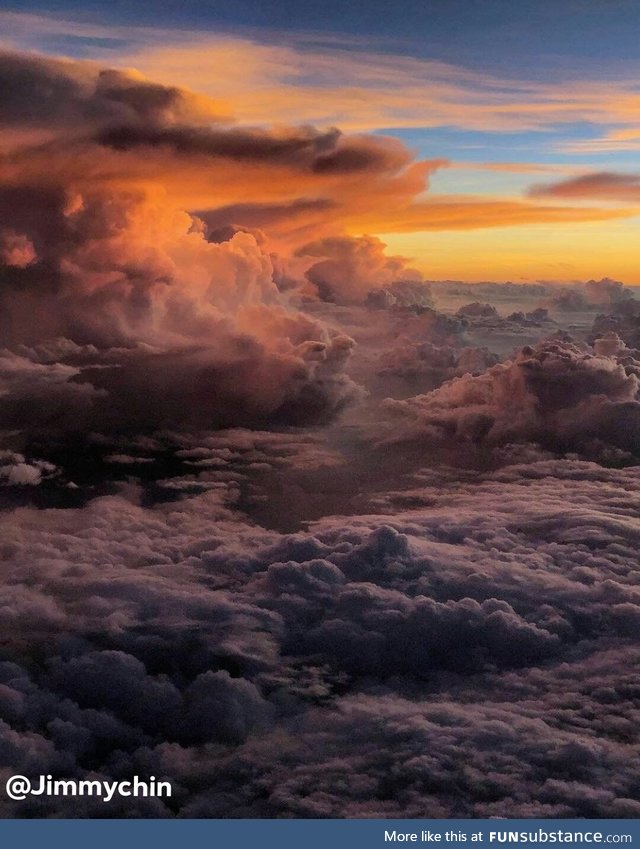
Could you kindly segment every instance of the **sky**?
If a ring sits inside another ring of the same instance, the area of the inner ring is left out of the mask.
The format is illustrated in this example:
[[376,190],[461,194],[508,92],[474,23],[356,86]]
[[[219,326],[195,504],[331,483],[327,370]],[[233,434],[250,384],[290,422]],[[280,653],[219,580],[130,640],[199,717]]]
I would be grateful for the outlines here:
[[[156,82],[181,86],[218,101],[239,126],[301,125],[388,136],[401,140],[416,160],[438,161],[418,198],[436,206],[430,215],[385,221],[384,215],[362,216],[343,224],[349,235],[378,234],[393,252],[408,255],[427,277],[472,280],[598,279],[607,275],[629,283],[640,282],[640,270],[635,243],[638,220],[637,154],[640,143],[637,30],[640,14],[635,2],[457,2],[404,2],[392,11],[386,3],[163,3],[161,7],[140,3],[85,3],[1,4],[2,43],[9,48],[97,61],[112,67],[133,68]],[[592,182],[563,185],[590,175],[601,175]]]
[[171,798],[8,797],[0,791],[2,817],[177,817],[638,818],[640,739],[638,546],[640,541],[640,301],[637,235],[640,198],[637,2],[396,2],[186,2],[176,3],[33,3],[0,7],[0,789],[10,775],[112,782],[154,775],[174,788]]

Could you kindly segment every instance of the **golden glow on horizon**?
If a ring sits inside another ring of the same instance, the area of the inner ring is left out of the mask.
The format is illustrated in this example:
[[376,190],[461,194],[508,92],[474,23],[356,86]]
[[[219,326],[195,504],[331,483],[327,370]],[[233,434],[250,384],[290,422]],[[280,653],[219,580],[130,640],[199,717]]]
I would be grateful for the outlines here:
[[459,279],[464,281],[497,280],[511,280],[515,282],[542,280],[572,281],[578,279],[596,279],[611,277],[629,284],[640,284],[640,252],[638,248],[638,220],[623,221],[547,226],[500,228],[470,231],[430,232],[406,234],[378,233],[379,237],[388,244],[388,252],[402,254],[412,258],[412,265],[417,268],[429,279]]

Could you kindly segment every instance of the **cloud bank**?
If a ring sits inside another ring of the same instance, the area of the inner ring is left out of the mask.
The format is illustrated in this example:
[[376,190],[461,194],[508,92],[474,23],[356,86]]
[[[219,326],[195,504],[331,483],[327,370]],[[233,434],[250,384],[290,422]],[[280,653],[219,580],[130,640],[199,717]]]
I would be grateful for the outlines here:
[[[637,491],[637,469],[613,470],[574,460],[515,465],[462,483],[454,476],[417,480],[412,510],[400,507],[403,495],[390,493],[381,514],[323,520],[305,532],[283,535],[250,524],[215,492],[149,509],[119,495],[96,500],[80,510],[20,510],[4,515],[5,567],[14,577],[2,590],[11,659],[2,665],[5,770],[114,778],[141,771],[169,777],[175,787],[172,800],[143,800],[109,813],[131,816],[495,816],[635,816],[634,729],[636,630],[640,602],[634,578],[637,531],[630,494]],[[21,802],[20,815],[70,815],[63,799]],[[73,815],[97,815],[89,799]]]

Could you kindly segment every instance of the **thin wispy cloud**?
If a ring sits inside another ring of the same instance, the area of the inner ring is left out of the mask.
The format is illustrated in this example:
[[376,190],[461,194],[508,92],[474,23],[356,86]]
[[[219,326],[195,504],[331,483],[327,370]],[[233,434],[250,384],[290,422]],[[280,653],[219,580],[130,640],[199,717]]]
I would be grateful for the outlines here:
[[394,53],[393,40],[386,51],[371,51],[364,39],[333,39],[323,34],[281,33],[251,37],[235,34],[203,34],[195,31],[71,22],[30,14],[0,12],[7,45],[39,47],[51,36],[74,36],[81,40],[105,40],[107,45],[92,50],[112,64],[133,66],[157,80],[181,85],[232,103],[237,120],[250,123],[295,122],[338,125],[347,130],[366,131],[384,128],[423,128],[449,126],[491,132],[539,131],[582,122],[603,126],[635,127],[639,92],[636,78],[631,76],[603,82],[598,79],[568,79],[550,83],[474,71],[455,61],[443,62]]

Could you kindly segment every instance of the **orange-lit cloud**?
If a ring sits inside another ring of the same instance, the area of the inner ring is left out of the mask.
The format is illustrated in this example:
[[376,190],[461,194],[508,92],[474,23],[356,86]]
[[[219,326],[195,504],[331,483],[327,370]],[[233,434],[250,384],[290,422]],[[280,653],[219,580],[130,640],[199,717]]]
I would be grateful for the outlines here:
[[[12,290],[12,332],[17,339],[27,333],[35,311],[52,334],[74,332],[78,338],[119,340],[198,339],[231,322],[231,334],[249,329],[256,340],[259,326],[282,326],[278,288],[309,287],[306,271],[324,260],[318,248],[308,256],[302,248],[310,244],[329,246],[326,261],[337,262],[330,249],[336,239],[374,234],[404,234],[611,221],[636,214],[638,209],[543,203],[533,198],[430,194],[429,181],[434,172],[449,165],[445,159],[417,161],[405,145],[393,137],[287,125],[252,127],[230,121],[223,104],[179,86],[166,86],[135,73],[100,69],[99,65],[6,53],[0,57],[0,76],[5,97],[0,125],[11,130],[12,145],[3,152],[0,182],[0,207],[13,222],[4,265],[20,266],[21,278]],[[378,246],[361,268],[372,270],[370,283],[357,274],[336,299],[365,298],[368,289],[389,284],[392,275],[413,276],[401,259],[385,257]],[[226,269],[223,280],[244,279],[237,307],[231,307],[223,290],[209,282],[218,264]],[[321,342],[323,330],[306,326],[303,335],[308,341]],[[53,309],[51,299],[63,304],[62,292],[72,299],[63,311]],[[239,230],[249,234],[238,241],[232,238]],[[100,328],[91,317],[100,312]]]
[[627,210],[574,207],[544,206],[516,200],[486,200],[482,199],[434,197],[431,201],[412,204],[390,216],[374,210],[355,219],[354,223],[374,232],[411,232],[435,230],[464,230],[511,226],[521,226],[525,224],[542,224],[584,222],[621,218],[639,214],[639,210]]
[[585,175],[559,182],[534,187],[529,191],[532,197],[543,197],[567,199],[601,200],[627,203],[640,204],[640,175],[605,172],[599,172]]
[[506,79],[433,60],[373,52],[360,43],[328,45],[311,37],[299,43],[285,37],[276,45],[238,37],[192,36],[190,40],[141,45],[121,57],[122,63],[130,63],[155,79],[180,84],[228,101],[238,120],[249,123],[310,121],[321,125],[336,124],[347,130],[361,131],[389,127],[420,127],[453,126],[486,131],[517,131],[542,129],[579,122],[635,128],[637,121],[638,99],[635,79],[622,79],[605,83],[597,79],[551,83]]
[[[387,175],[391,181],[411,163],[407,152],[394,142],[344,139],[338,131],[320,132],[310,129],[248,132],[228,125],[220,132],[215,106],[177,88],[158,85],[129,73],[102,71],[90,64],[50,62],[42,58],[4,54],[0,63],[0,86],[6,95],[0,124],[14,128],[13,145],[0,159],[0,221],[12,223],[0,233],[0,337],[12,349],[9,399],[3,408],[7,427],[26,419],[44,427],[53,419],[69,428],[135,427],[180,421],[210,426],[227,422],[298,421],[328,417],[352,396],[355,387],[343,370],[353,342],[300,311],[278,287],[276,262],[258,236],[247,232],[230,234],[223,240],[207,239],[204,223],[187,211],[194,201],[251,196],[252,185],[282,179],[284,196],[298,180],[333,182]],[[19,375],[30,368],[30,346],[52,339],[90,359],[94,373],[73,385],[79,368],[44,368],[25,382]],[[45,131],[45,140],[20,142],[20,129]]]

